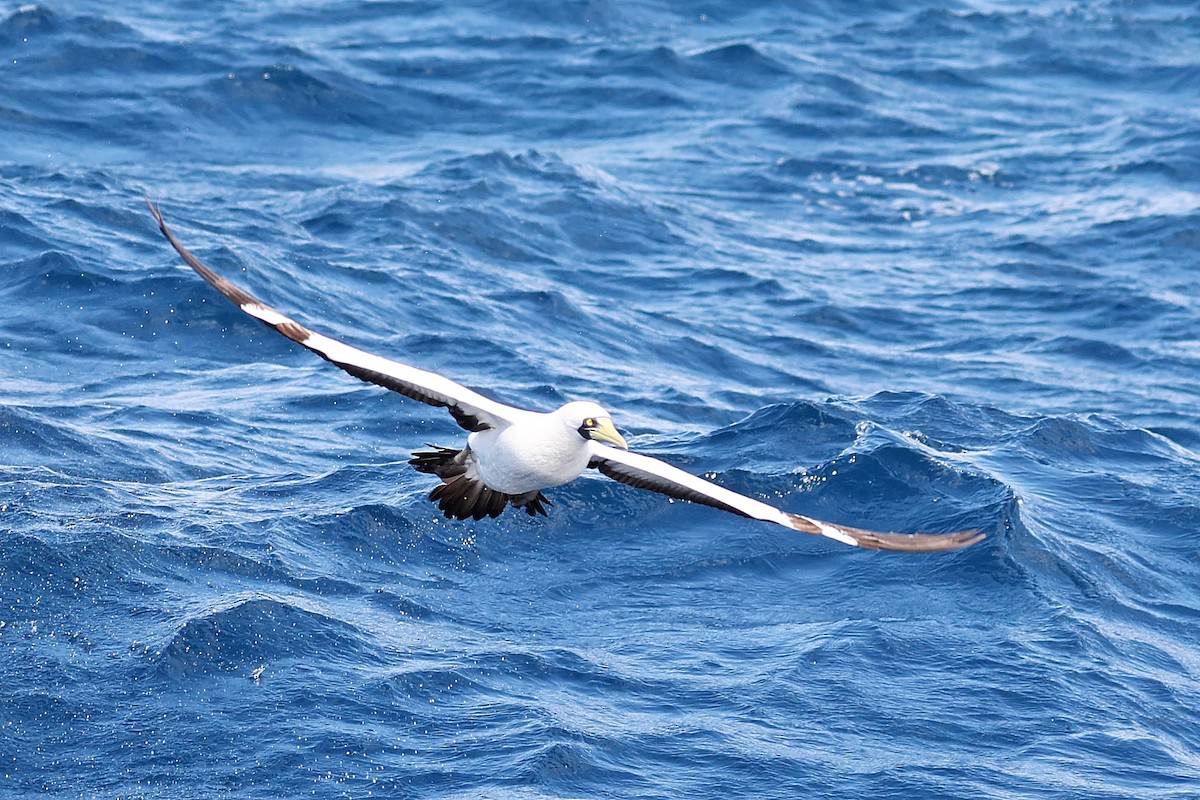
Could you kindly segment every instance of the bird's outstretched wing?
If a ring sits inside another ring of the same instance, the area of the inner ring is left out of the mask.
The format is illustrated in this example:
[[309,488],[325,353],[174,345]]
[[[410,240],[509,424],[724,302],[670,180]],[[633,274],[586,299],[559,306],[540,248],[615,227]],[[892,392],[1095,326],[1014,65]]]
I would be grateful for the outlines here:
[[591,466],[612,479],[631,486],[656,492],[674,498],[699,503],[747,517],[775,523],[797,531],[825,536],[845,544],[869,549],[914,552],[934,552],[960,549],[983,539],[986,535],[973,529],[944,534],[917,533],[913,534],[881,533],[835,524],[788,512],[730,490],[651,457],[590,441]]
[[244,290],[215,273],[182,245],[168,228],[157,206],[147,199],[148,205],[162,233],[187,264],[210,284],[247,314],[361,380],[379,385],[433,406],[447,408],[458,424],[471,431],[504,426],[525,412],[487,398],[443,376],[371,354],[314,332],[261,302]]

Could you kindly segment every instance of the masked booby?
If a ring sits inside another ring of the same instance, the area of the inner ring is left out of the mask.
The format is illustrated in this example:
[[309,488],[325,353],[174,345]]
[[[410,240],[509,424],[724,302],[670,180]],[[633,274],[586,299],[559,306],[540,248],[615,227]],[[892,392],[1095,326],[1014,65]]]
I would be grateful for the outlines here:
[[420,472],[436,475],[442,481],[429,495],[448,519],[496,517],[508,506],[524,509],[530,516],[545,515],[549,501],[541,491],[575,480],[591,467],[621,483],[771,523],[866,549],[918,552],[955,551],[985,538],[975,529],[943,534],[881,533],[828,522],[780,509],[679,469],[653,457],[631,452],[606,410],[592,401],[574,401],[546,414],[525,410],[494,401],[446,377],[369,353],[314,332],[262,302],[208,268],[175,238],[156,205],[146,200],[161,233],[190,267],[245,313],[355,377],[433,406],[446,408],[460,426],[469,431],[465,447],[415,452],[410,462]]

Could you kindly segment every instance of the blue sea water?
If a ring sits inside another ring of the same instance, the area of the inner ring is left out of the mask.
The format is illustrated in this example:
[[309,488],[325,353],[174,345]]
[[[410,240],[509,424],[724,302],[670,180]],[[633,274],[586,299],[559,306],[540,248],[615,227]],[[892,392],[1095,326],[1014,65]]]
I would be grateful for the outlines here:
[[[66,1],[0,5],[0,796],[70,798],[1198,798],[1200,789],[1200,14],[1194,2],[965,0],[939,3],[349,0],[215,3]],[[456,444],[464,435],[444,413],[352,379],[242,315],[182,265],[154,228],[142,198],[156,199],[181,239],[213,266],[311,326],[361,347],[449,375],[511,403],[547,409],[571,397],[600,400],[639,449],[793,511],[879,530],[985,530],[985,542],[951,555],[873,554],[589,477],[551,492],[551,516],[448,523],[425,498],[432,482],[403,463],[424,442]]]

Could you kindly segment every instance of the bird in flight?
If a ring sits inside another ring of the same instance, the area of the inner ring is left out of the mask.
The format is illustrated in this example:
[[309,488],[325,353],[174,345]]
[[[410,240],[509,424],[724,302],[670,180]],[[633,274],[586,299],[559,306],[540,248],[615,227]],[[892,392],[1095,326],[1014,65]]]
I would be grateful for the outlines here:
[[448,519],[496,517],[509,507],[524,509],[530,516],[547,515],[545,489],[568,483],[592,468],[621,483],[740,515],[867,549],[918,552],[958,550],[985,538],[981,531],[967,530],[943,534],[874,532],[791,513],[676,468],[656,458],[632,452],[605,409],[591,401],[571,401],[556,410],[543,413],[516,408],[488,398],[443,376],[363,351],[313,331],[267,305],[211,270],[176,239],[155,203],[146,200],[162,234],[190,267],[245,313],[360,380],[376,384],[432,406],[446,408],[459,425],[470,432],[462,449],[438,447],[414,453],[410,463],[419,471],[437,476],[441,482],[428,496]]

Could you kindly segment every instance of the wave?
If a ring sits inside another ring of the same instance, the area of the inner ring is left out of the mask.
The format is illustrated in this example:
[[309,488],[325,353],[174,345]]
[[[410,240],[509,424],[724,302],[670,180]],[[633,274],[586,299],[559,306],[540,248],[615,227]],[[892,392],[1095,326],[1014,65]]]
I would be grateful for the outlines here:
[[[67,796],[94,785],[113,795],[662,796],[1086,796],[1102,785],[1139,799],[1190,797],[1196,765],[1197,474],[1194,134],[1195,11],[1162,3],[928,9],[902,4],[712,2],[703,9],[609,2],[444,4],[428,0],[196,7],[135,3],[14,5],[0,12],[5,77],[0,89],[0,668],[8,701],[0,757],[10,792]],[[772,504],[845,523],[912,531],[979,527],[989,538],[959,553],[912,557],[866,552],[619,485],[598,475],[551,490],[551,517],[446,522],[426,498],[433,482],[404,463],[425,442],[460,444],[465,434],[443,413],[349,378],[246,317],[180,264],[144,209],[148,193],[194,252],[268,302],[331,336],[453,377],[511,403],[544,409],[583,396],[605,403],[637,448]]]
[[349,660],[358,663],[371,658],[371,651],[362,645],[355,629],[348,624],[288,602],[266,597],[240,599],[229,607],[200,613],[188,619],[167,644],[153,654],[151,662],[158,678],[173,682],[202,680],[225,674],[253,677],[259,668],[294,659]]

